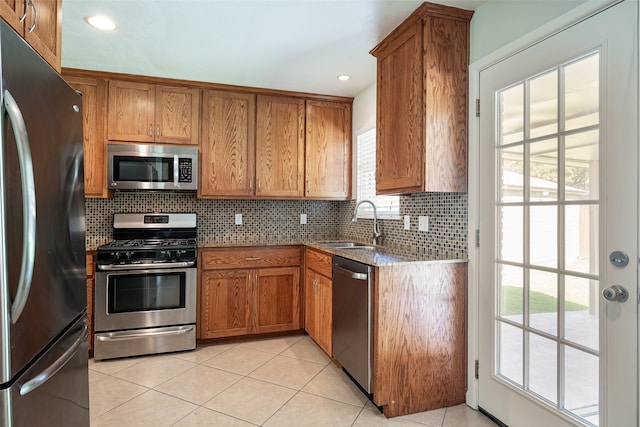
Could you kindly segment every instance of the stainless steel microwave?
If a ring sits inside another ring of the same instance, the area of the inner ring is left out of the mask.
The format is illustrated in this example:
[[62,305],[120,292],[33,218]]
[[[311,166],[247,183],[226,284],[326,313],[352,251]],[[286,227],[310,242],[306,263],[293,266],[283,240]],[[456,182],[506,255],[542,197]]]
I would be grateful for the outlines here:
[[148,144],[107,144],[107,186],[114,190],[144,190],[167,191],[196,191],[198,176],[198,147],[152,145]]

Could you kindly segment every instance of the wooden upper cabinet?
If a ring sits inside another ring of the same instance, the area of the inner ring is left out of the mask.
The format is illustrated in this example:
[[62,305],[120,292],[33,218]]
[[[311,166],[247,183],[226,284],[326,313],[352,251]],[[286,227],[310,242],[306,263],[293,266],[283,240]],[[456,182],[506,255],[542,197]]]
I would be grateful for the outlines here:
[[[61,27],[62,23],[61,14],[61,0],[33,0],[27,4],[26,0],[0,0],[0,16],[15,30],[57,71],[61,72]],[[24,21],[19,22],[24,15]]]
[[105,144],[104,117],[106,98],[106,83],[103,79],[84,77],[64,76],[65,80],[76,90],[82,94],[84,146],[84,163],[85,197],[108,197],[109,193],[106,186],[105,161]]
[[253,185],[255,165],[255,95],[247,93],[239,93],[211,90],[204,90],[203,95],[202,118],[202,129],[200,142],[201,154],[199,196],[204,197],[229,196],[252,196],[254,192]]
[[187,88],[157,85],[156,90],[155,117],[155,124],[156,130],[155,141],[178,144],[198,144],[200,116],[200,89]]
[[110,80],[108,98],[108,140],[154,142],[155,102],[155,85],[143,83]]
[[109,80],[108,110],[108,140],[186,144],[198,144],[200,105],[200,89],[195,89],[125,81]]
[[23,36],[24,23],[20,23],[20,19],[24,13],[25,9],[25,0],[0,0],[0,16],[15,30]]
[[286,197],[299,198],[304,195],[304,153],[305,103],[304,99],[278,96],[267,96],[257,95],[256,145],[256,196],[271,197]]
[[429,191],[452,192],[465,192],[467,188],[467,72],[469,57],[469,22],[474,12],[425,2],[408,18],[370,52],[377,58],[377,121],[376,182],[378,194],[398,194]]
[[350,196],[351,182],[351,104],[309,100],[306,104],[305,179],[305,196],[311,198],[319,198],[346,199]]
[[35,8],[35,10],[29,10],[25,21],[25,28],[24,36],[26,40],[51,66],[59,72],[61,71],[61,35],[62,21],[61,16],[62,12],[61,3],[62,0],[31,0],[31,9]]

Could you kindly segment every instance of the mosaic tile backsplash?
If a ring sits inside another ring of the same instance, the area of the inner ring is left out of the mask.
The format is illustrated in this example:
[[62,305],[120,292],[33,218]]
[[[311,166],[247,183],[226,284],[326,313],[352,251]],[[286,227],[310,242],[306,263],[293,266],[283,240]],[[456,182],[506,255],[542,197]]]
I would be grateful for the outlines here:
[[[354,240],[367,242],[371,239],[372,219],[361,219],[355,223],[350,221],[356,201],[260,200],[220,200],[198,199],[194,194],[182,193],[160,193],[116,192],[112,199],[86,199],[87,249],[92,250],[112,240],[112,219],[114,213],[147,212],[195,212],[198,216],[198,242],[199,246],[266,244],[291,244],[317,241],[338,240]],[[381,243],[399,252],[408,254],[443,255],[453,258],[467,259],[467,196],[462,193],[422,193],[401,197],[400,209],[402,215],[411,215],[411,230],[403,230],[403,220],[381,220],[380,225],[383,235]],[[429,232],[417,232],[418,215],[429,215]],[[243,214],[243,225],[235,225],[234,220],[237,213]],[[300,225],[300,213],[307,213],[307,225]]]

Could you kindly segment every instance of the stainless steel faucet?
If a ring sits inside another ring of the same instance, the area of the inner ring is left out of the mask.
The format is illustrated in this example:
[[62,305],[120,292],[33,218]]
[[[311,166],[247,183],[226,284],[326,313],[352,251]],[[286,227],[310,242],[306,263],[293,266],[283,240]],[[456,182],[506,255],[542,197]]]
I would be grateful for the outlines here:
[[352,218],[352,222],[357,222],[357,216],[358,208],[364,203],[370,204],[373,208],[373,235],[372,242],[375,246],[382,234],[378,226],[377,221],[377,212],[375,204],[369,200],[363,200],[358,202],[355,208]]

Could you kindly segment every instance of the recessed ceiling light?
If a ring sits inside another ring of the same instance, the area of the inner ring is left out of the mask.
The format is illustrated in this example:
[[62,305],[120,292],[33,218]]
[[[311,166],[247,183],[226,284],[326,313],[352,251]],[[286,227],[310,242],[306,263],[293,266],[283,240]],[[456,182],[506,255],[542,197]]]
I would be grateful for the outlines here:
[[337,76],[337,79],[341,81],[345,81],[350,80],[351,76],[347,74],[342,74]]
[[85,17],[85,21],[90,25],[98,29],[107,31],[111,31],[116,29],[117,25],[112,19],[103,15],[96,15],[90,16]]

